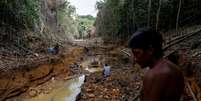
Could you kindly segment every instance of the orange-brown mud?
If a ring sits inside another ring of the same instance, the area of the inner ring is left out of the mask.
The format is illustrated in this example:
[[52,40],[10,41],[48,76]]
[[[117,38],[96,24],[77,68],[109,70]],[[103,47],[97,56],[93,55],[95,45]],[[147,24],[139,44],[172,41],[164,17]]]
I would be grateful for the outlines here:
[[75,62],[79,61],[82,56],[83,56],[84,52],[83,48],[76,47],[76,48],[71,49],[67,54],[62,57],[64,58],[54,61],[54,59],[50,59],[51,62],[50,63],[41,65],[37,67],[25,69],[20,71],[15,71],[11,74],[7,76],[3,77],[0,78],[0,100],[11,99],[17,96],[17,99],[20,99],[24,97],[32,97],[40,95],[38,94],[48,93],[52,90],[51,83],[51,79],[58,80],[65,80],[72,75],[79,74],[77,73],[72,73],[72,72],[69,67],[70,64],[74,64]]
[[[55,82],[69,80],[71,75],[75,75],[80,73],[80,71],[84,72],[86,76],[85,82],[82,87],[82,91],[77,98],[77,101],[132,101],[139,93],[141,89],[144,70],[141,70],[138,65],[134,65],[131,58],[121,51],[125,48],[123,47],[116,48],[112,47],[94,47],[88,49],[90,50],[89,54],[83,54],[85,53],[83,48],[74,48],[66,55],[65,55],[63,59],[58,62],[50,64],[46,64],[25,72],[18,72],[14,73],[14,79],[10,79],[4,78],[0,79],[0,88],[1,92],[0,93],[2,98],[1,99],[13,96],[13,95],[22,94],[14,98],[20,99],[28,99],[39,96],[43,94],[48,94],[54,92]],[[108,63],[111,68],[111,76],[106,79],[103,77],[101,69],[93,73],[89,73],[90,69],[98,68],[102,68],[104,63]],[[83,66],[82,70],[78,70],[78,71],[72,69],[69,65],[73,64],[77,63]],[[93,61],[85,64],[87,65],[82,64],[82,61],[86,61],[88,59]],[[67,92],[62,92],[60,93],[64,94]],[[90,59],[93,57],[94,59]]]

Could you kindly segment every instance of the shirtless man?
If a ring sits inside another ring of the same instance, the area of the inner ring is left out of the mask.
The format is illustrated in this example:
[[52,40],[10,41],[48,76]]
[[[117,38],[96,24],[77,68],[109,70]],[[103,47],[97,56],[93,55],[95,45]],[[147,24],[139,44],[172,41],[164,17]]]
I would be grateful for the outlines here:
[[157,32],[154,30],[150,28],[145,28],[143,29],[138,31],[134,33],[129,42],[129,46],[132,50],[133,56],[134,61],[136,62],[143,68],[149,67],[150,69],[145,73],[143,81],[143,87],[140,99],[142,101],[179,101],[184,89],[184,78],[182,72],[178,69],[176,65],[167,60],[163,58],[162,43],[163,40],[161,35]]

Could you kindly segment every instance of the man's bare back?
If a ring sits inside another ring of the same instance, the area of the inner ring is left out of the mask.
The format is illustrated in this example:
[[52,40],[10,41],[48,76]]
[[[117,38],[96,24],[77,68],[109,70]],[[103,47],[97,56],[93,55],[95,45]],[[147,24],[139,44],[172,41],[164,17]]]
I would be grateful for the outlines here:
[[159,60],[157,64],[152,68],[148,71],[146,72],[143,83],[143,87],[142,96],[145,96],[143,97],[142,97],[141,101],[179,101],[179,100],[184,89],[184,79],[181,71],[173,64],[167,60],[163,59],[161,60]]

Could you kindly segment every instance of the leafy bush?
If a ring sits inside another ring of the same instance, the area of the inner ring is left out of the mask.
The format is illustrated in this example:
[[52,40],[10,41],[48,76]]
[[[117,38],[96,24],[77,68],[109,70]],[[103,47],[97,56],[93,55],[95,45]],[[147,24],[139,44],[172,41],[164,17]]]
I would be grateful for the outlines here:
[[87,16],[78,16],[77,20],[78,24],[79,38],[87,38],[85,37],[89,36],[90,31],[91,31],[95,21],[95,18],[94,17],[90,15],[85,15]]
[[0,20],[1,24],[6,25],[10,25],[14,27],[15,28],[33,28],[36,23],[38,22],[39,18],[40,3],[39,0],[1,0],[0,3],[1,10],[0,12],[1,16]]

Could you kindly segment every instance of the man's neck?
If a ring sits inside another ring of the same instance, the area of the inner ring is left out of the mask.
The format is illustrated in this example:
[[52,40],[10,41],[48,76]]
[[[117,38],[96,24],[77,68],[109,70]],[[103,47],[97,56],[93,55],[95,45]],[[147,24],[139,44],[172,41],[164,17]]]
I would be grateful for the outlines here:
[[164,58],[153,58],[151,62],[150,63],[149,68],[152,69],[155,67],[156,67],[157,64],[158,66],[159,62],[160,64],[163,59]]

